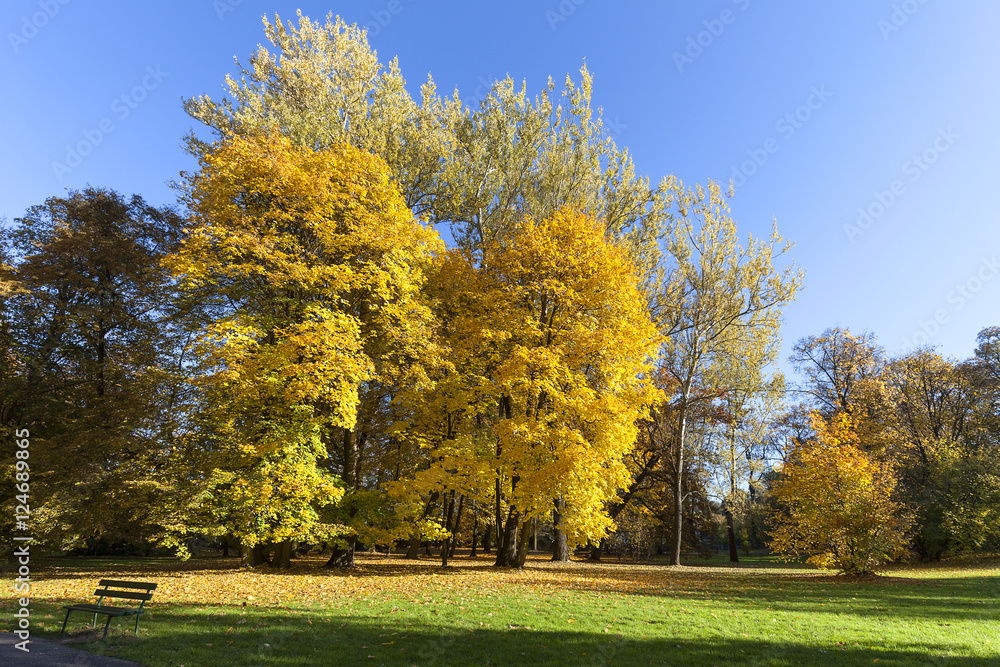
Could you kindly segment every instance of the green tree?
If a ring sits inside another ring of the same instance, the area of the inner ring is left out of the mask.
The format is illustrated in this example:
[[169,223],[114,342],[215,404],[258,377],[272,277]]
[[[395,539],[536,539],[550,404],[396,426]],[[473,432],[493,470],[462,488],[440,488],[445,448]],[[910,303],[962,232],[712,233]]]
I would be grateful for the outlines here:
[[170,209],[155,209],[138,196],[127,198],[111,190],[89,187],[32,207],[4,236],[4,265],[0,270],[4,294],[0,324],[4,358],[1,370],[4,389],[2,424],[4,429],[27,428],[31,431],[33,516],[38,520],[38,536],[55,548],[97,547],[125,540],[139,543],[151,537],[143,528],[149,499],[142,487],[169,446],[167,440],[176,378],[170,373],[180,347],[178,333],[170,324],[171,283],[159,260],[174,246],[180,231],[180,218]]

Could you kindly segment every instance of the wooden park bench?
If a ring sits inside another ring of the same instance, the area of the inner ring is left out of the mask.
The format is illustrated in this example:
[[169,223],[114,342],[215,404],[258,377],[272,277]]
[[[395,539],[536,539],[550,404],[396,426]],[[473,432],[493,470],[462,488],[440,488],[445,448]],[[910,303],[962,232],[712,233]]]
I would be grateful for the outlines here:
[[[152,591],[158,587],[156,583],[110,580],[104,579],[99,582],[100,587],[93,594],[99,598],[97,604],[80,604],[64,607],[67,612],[62,629],[64,634],[70,613],[74,611],[80,611],[95,614],[92,627],[96,627],[98,614],[108,616],[102,639],[106,638],[111,619],[119,617],[135,616],[135,630],[137,634],[139,618],[143,610],[143,605],[152,598]],[[115,607],[101,604],[105,597],[139,601],[138,607]],[[116,590],[118,589],[134,589],[132,590]],[[145,592],[135,592],[140,590]]]

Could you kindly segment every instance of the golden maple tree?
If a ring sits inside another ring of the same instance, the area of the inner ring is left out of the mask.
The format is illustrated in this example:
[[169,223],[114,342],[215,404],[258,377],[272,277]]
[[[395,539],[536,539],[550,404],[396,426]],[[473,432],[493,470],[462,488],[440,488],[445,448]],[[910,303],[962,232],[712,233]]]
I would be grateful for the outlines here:
[[[442,245],[435,231],[414,220],[382,159],[343,143],[322,152],[296,145],[276,131],[268,135],[229,138],[201,157],[201,171],[188,177],[185,201],[192,215],[185,243],[167,262],[185,290],[206,300],[208,317],[193,349],[200,365],[199,385],[207,404],[201,416],[214,458],[210,474],[228,531],[246,545],[327,537],[339,529],[324,522],[319,510],[359,487],[358,411],[367,390],[381,383],[405,383],[410,361],[425,355],[424,335],[431,314],[419,298],[425,271]],[[332,452],[342,449],[340,468],[332,471]]]
[[431,452],[432,464],[408,483],[417,489],[456,490],[472,496],[488,494],[497,511],[497,525],[503,527],[497,565],[523,565],[531,519],[549,516],[558,500],[563,503],[562,527],[573,543],[601,537],[612,523],[603,509],[630,480],[624,457],[636,440],[636,420],[656,395],[647,377],[660,340],[638,286],[639,275],[625,247],[608,239],[602,222],[570,208],[544,220],[521,219],[510,238],[490,244],[479,253],[457,250],[450,252],[441,270],[437,295],[452,366],[419,403],[408,429]]

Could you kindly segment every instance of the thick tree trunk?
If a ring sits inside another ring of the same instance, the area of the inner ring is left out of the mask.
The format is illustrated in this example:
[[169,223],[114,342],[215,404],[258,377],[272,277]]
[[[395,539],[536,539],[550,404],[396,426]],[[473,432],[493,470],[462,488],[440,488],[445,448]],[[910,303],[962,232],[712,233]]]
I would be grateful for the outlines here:
[[551,560],[555,562],[569,562],[570,556],[567,539],[565,533],[561,530],[562,522],[562,516],[560,512],[563,509],[564,501],[561,497],[555,500],[555,508],[553,511],[553,555]]
[[538,547],[537,542],[538,534],[537,536],[538,530],[537,519],[532,519],[532,542],[531,551],[536,552],[538,551]]
[[242,565],[246,567],[256,567],[261,565],[270,563],[269,550],[268,545],[259,544],[253,547],[249,547],[241,546]]
[[516,567],[517,547],[518,529],[520,521],[519,513],[512,507],[503,528],[502,538],[497,549],[497,557],[495,562],[495,566],[504,567]]
[[725,514],[727,525],[729,552],[729,556],[730,562],[735,563],[739,562],[735,532],[734,527],[734,522],[732,513],[727,506],[725,509]]
[[222,557],[229,557],[230,545],[228,540],[224,539],[222,541]]
[[441,561],[442,567],[447,567],[452,543],[454,539],[454,535],[455,523],[454,519],[455,501],[455,492],[452,491],[450,501],[446,494],[444,506],[444,528],[448,535],[443,541],[441,551]]
[[335,546],[331,555],[324,567],[331,568],[350,568],[355,566],[354,555],[357,539],[355,535],[348,538],[346,548]]
[[567,540],[565,533],[558,529],[554,529],[553,533],[553,555],[551,560],[555,562],[567,562],[571,559]]
[[595,562],[601,562],[602,556],[607,544],[607,538],[602,538],[597,546],[593,547],[590,554],[588,560]]
[[410,538],[407,551],[405,555],[405,559],[418,560],[419,558],[419,550],[421,545],[421,541],[418,535]]
[[464,502],[465,495],[460,495],[458,505],[457,511],[452,531],[453,535],[451,539],[451,543],[449,557],[453,558],[459,539],[459,529],[463,512]]
[[472,521],[471,540],[471,545],[470,558],[475,558],[477,555],[478,520],[476,509],[476,502],[474,498],[472,501],[471,516]]
[[[503,541],[503,534],[504,520],[502,511],[501,500],[502,493],[501,486],[501,482],[498,478],[495,483],[495,515],[494,528],[497,547],[499,548]],[[499,448],[498,455],[499,457]]]
[[277,545],[273,565],[280,569],[289,569],[291,566],[290,562],[292,551],[292,543],[289,541],[283,541]]
[[[343,444],[343,471],[342,478],[349,492],[358,488],[358,473],[359,447],[357,429],[344,429]],[[350,568],[355,566],[354,555],[357,540],[357,536],[353,535],[347,539],[347,548],[335,546],[329,559],[323,566],[329,568]],[[351,505],[349,512],[351,519],[355,516],[357,508]]]

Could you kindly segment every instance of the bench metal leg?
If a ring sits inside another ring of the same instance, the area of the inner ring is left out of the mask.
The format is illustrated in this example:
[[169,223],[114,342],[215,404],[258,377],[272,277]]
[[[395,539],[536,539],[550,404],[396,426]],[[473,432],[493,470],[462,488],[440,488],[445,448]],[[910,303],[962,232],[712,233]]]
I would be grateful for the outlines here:
[[104,633],[102,637],[102,640],[106,639],[106,637],[110,623],[113,617],[109,615],[105,626]]
[[68,621],[68,618],[72,610],[68,609],[64,621],[62,628],[61,634],[64,634],[66,630],[66,626]]
[[135,628],[134,633],[137,636],[139,620],[141,614],[136,614]]

